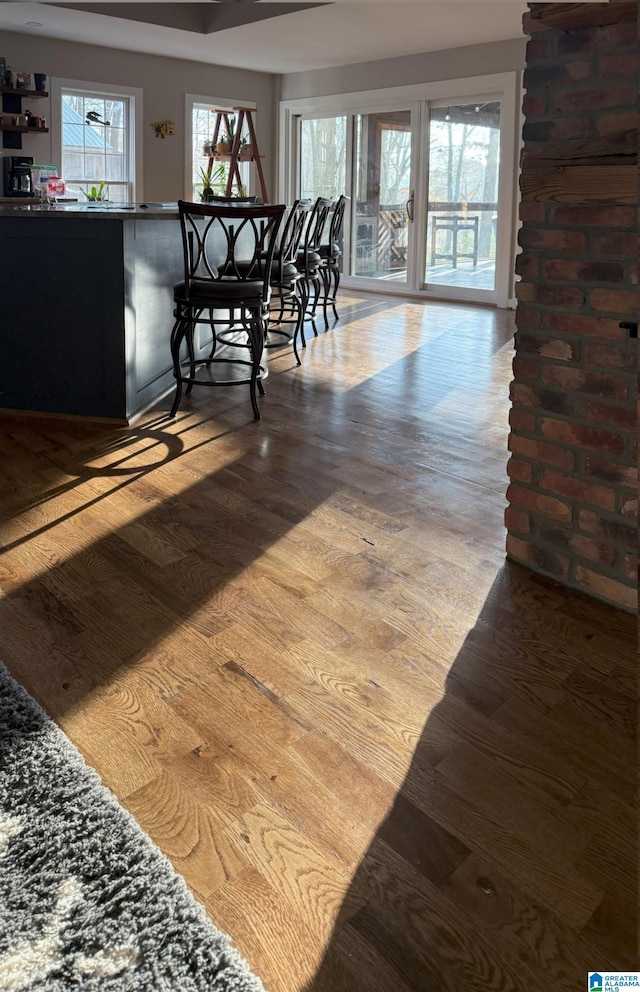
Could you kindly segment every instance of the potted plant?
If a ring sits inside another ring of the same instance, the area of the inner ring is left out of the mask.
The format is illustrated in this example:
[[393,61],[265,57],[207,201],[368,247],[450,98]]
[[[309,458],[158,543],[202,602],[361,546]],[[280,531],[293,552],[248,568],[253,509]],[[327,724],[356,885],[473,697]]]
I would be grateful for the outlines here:
[[81,191],[88,201],[108,201],[108,185],[102,180],[97,186],[95,185],[91,186],[89,190],[85,190],[81,188]]
[[252,159],[253,155],[253,147],[247,135],[243,135],[239,141],[239,153],[238,158],[242,161],[247,161]]
[[219,163],[214,166],[212,162],[208,167],[199,169],[199,177],[203,187],[201,194],[201,200],[205,202],[209,200],[216,195],[224,195],[226,191],[226,173],[224,163]]
[[230,118],[226,130],[220,137],[216,145],[216,154],[230,154],[232,149],[235,136],[235,118]]

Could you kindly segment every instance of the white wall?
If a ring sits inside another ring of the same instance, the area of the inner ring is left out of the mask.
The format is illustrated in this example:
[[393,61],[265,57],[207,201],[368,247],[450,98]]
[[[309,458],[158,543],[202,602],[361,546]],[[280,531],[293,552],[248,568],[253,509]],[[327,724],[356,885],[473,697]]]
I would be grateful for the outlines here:
[[526,37],[516,39],[436,52],[289,74],[280,77],[280,99],[285,100],[368,90],[485,75],[520,70],[525,64]]
[[[274,194],[277,77],[269,74],[118,50],[16,33],[0,32],[0,53],[13,71],[44,72],[47,76],[135,87],[143,89],[143,197],[152,200],[175,200],[184,196],[185,144],[185,93],[256,103],[255,122],[268,192]],[[51,135],[25,134],[23,138],[22,154],[33,156],[36,162],[59,164],[51,146]],[[175,135],[164,139],[156,138],[150,122],[171,118],[175,123]],[[51,121],[49,100],[36,99],[22,104]],[[21,154],[4,148],[2,154]]]

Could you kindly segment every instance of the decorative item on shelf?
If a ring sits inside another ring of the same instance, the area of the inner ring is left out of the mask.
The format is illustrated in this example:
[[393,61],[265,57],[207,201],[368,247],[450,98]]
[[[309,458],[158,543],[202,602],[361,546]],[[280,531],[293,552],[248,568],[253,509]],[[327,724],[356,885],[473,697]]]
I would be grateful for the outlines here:
[[80,189],[81,191],[88,201],[95,202],[103,202],[108,200],[108,185],[102,180],[97,186],[95,185],[91,186],[89,190]]
[[220,137],[220,138],[216,144],[216,154],[223,155],[227,155],[231,154],[235,136],[235,120],[232,116],[227,118],[226,130]]
[[34,73],[34,78],[35,90],[39,92],[44,92],[46,89],[46,82],[47,76],[43,73]]
[[155,130],[155,136],[164,139],[165,137],[174,135],[174,130],[175,122],[172,120],[163,120],[161,121],[153,122],[149,125]]
[[239,161],[250,161],[253,157],[253,146],[247,134],[240,137],[238,155]]
[[16,81],[15,85],[17,89],[32,90],[32,77],[30,72],[18,72],[16,75]]

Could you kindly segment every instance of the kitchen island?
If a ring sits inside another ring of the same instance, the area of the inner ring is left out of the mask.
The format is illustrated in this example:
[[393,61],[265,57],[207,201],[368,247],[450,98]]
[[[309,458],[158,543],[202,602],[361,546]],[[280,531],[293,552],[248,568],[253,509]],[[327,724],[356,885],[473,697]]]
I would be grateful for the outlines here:
[[70,414],[129,423],[174,385],[169,343],[173,319],[173,285],[183,278],[182,246],[177,203],[124,206],[123,204],[0,205],[0,408],[55,414]]

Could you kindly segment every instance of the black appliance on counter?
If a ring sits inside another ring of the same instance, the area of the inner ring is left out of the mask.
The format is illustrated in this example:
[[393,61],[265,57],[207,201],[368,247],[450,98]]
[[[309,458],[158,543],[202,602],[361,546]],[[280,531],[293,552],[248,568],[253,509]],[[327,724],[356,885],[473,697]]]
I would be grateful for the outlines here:
[[4,197],[29,197],[33,195],[32,185],[31,168],[34,162],[33,157],[23,156],[4,156],[3,161]]

